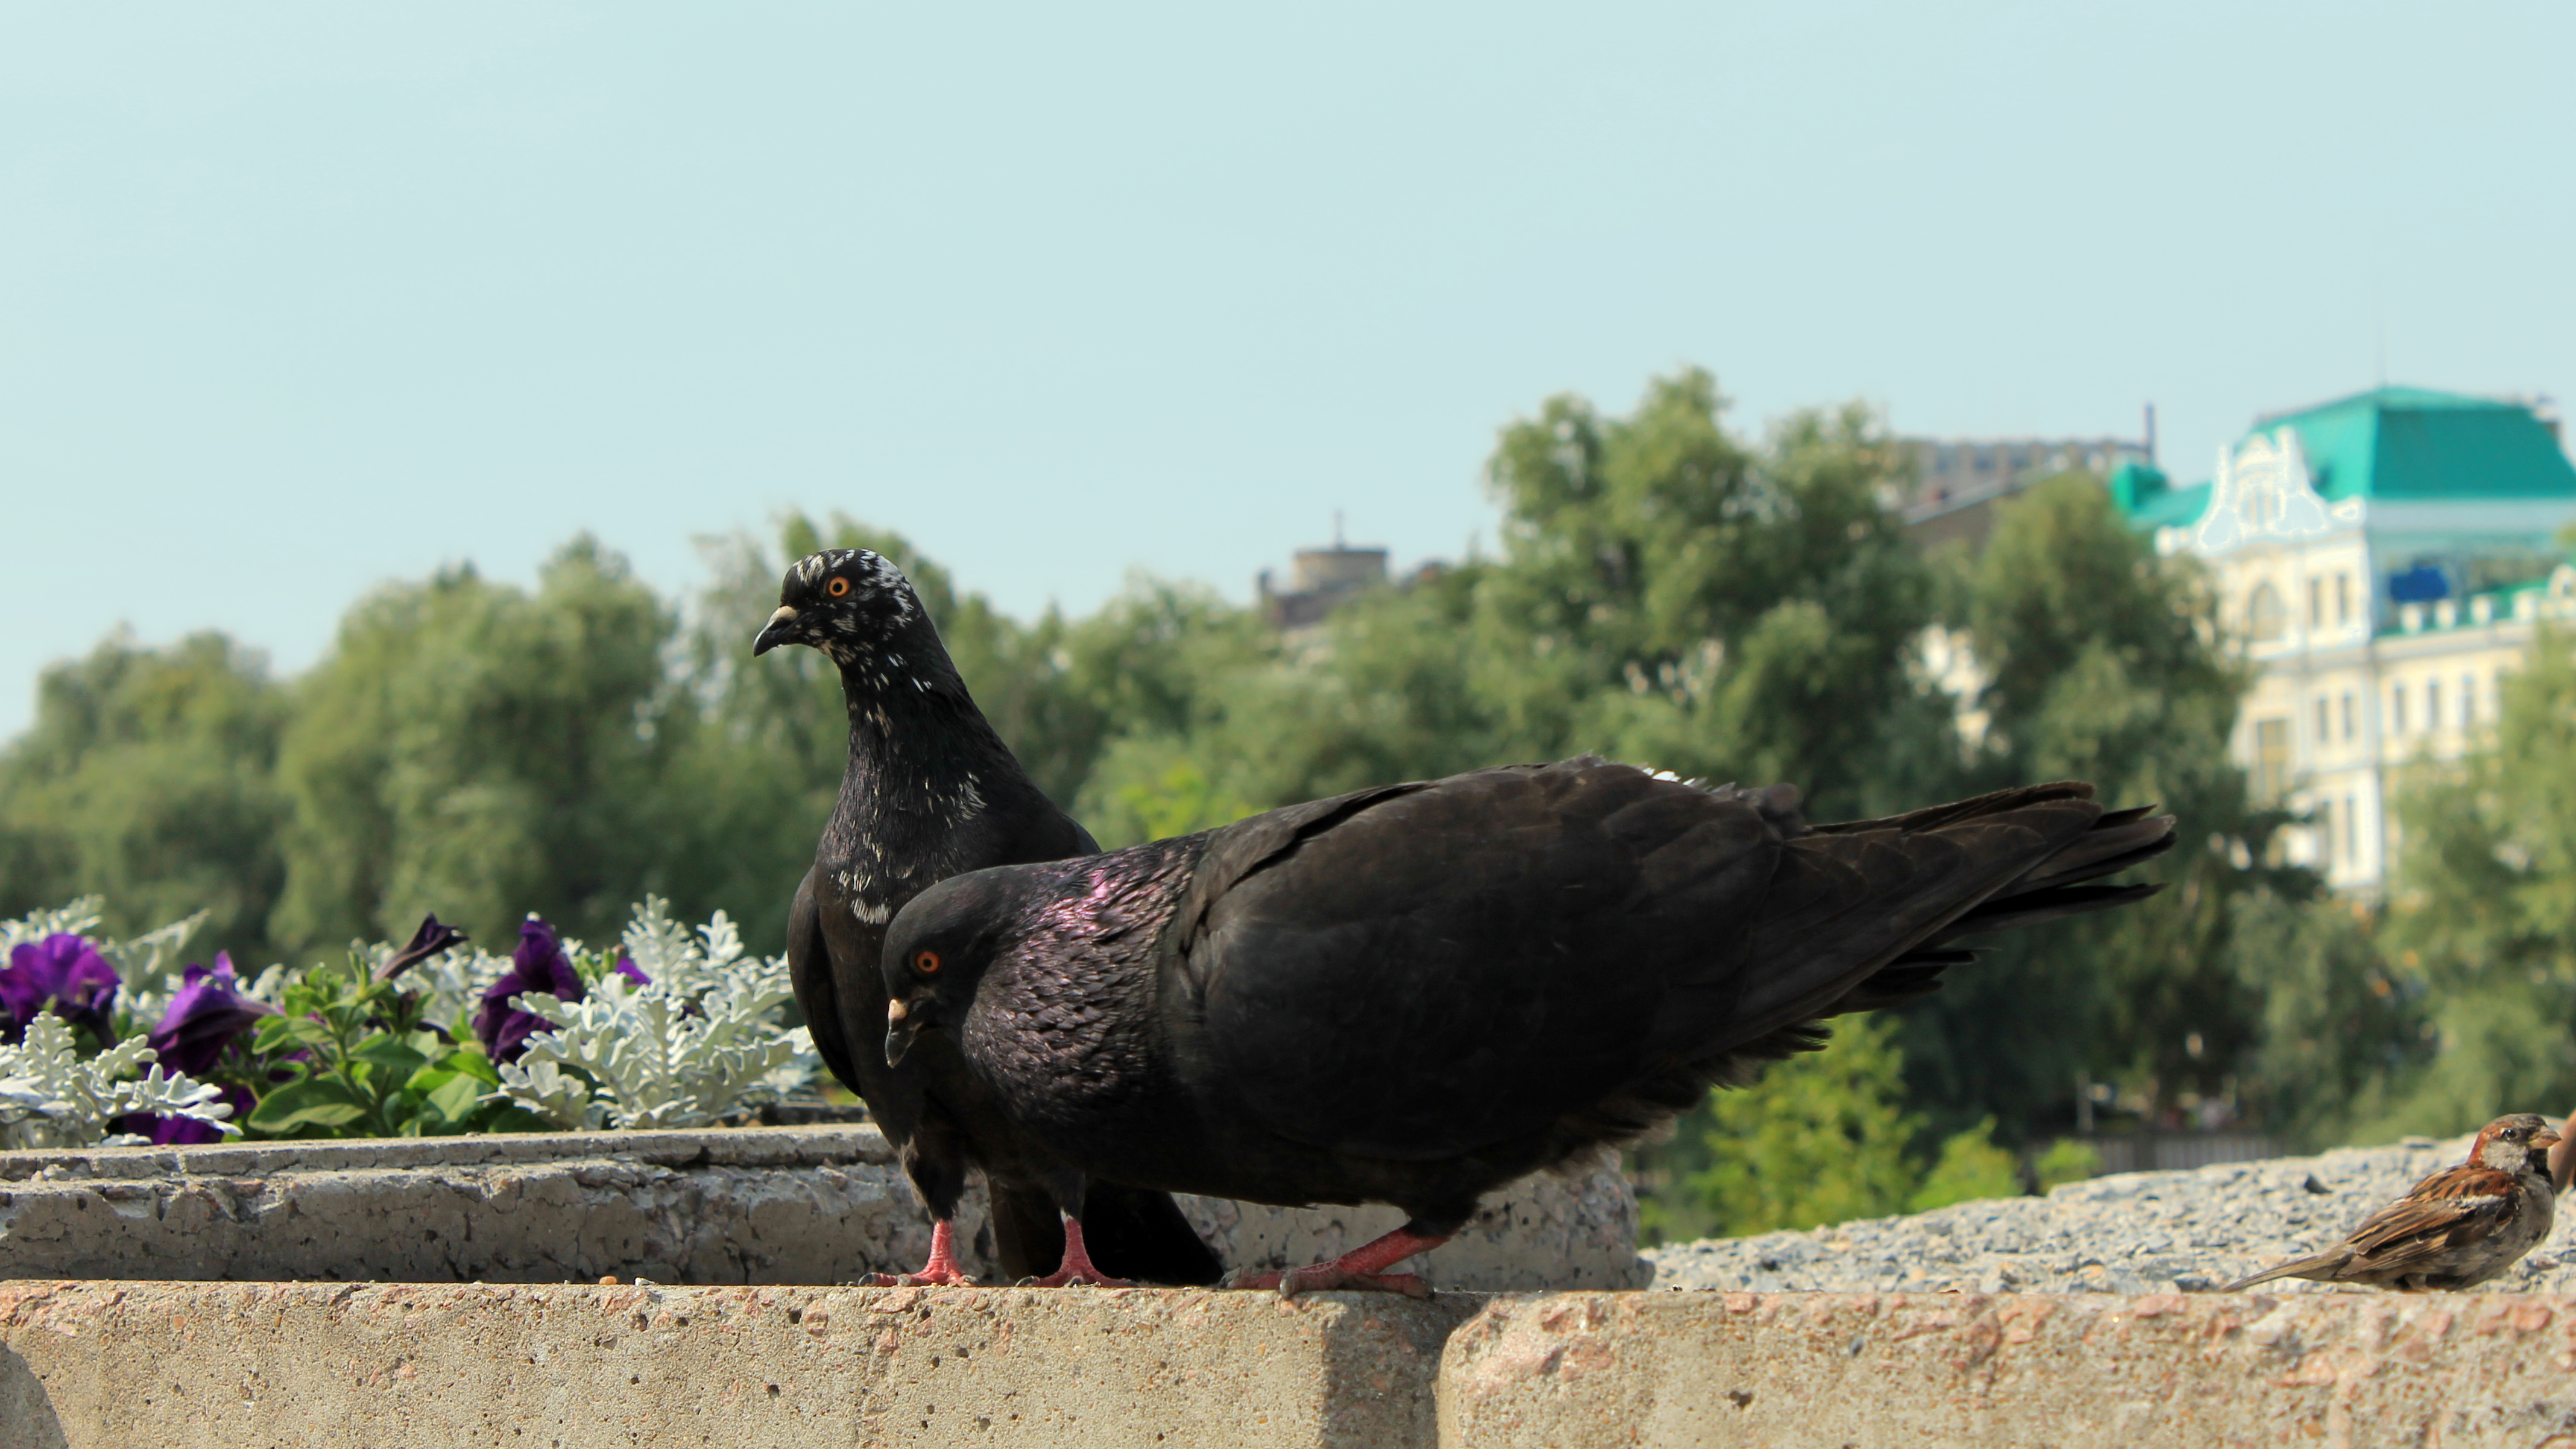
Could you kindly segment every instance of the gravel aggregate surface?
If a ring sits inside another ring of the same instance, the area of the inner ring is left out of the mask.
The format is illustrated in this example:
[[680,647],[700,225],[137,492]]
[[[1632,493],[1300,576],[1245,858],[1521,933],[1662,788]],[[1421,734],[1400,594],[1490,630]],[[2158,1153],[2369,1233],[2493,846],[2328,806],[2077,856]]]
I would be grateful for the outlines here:
[[[2060,1186],[2045,1196],[1968,1202],[1924,1213],[1735,1239],[1712,1239],[1645,1250],[1659,1290],[1883,1292],[2102,1292],[2135,1294],[2211,1290],[2283,1260],[2323,1250],[2426,1175],[2466,1160],[2470,1136],[2444,1141],[2412,1137],[2394,1146],[2340,1149],[2318,1156],[2215,1165],[2193,1170],[2118,1174]],[[2505,1274],[2474,1291],[2576,1293],[2576,1211],[2562,1212],[2552,1237]],[[2373,1292],[2382,1290],[2290,1279],[2263,1285],[2263,1292]]]

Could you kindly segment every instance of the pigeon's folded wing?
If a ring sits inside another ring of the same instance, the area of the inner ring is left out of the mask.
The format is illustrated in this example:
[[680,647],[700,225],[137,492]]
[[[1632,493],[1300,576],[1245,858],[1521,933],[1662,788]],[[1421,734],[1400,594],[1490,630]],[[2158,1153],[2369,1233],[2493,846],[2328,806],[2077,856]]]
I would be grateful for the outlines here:
[[794,994],[820,1058],[836,1080],[854,1087],[864,1079],[857,1070],[844,1029],[832,965],[823,935],[812,870],[810,866],[793,896],[788,926],[786,955]]
[[[1538,1130],[1640,1080],[1804,1026],[1879,968],[2045,858],[2101,815],[2085,798],[2028,799],[1991,817],[1802,836],[1743,794],[1714,793],[1595,760],[1477,773],[1350,805],[1268,842],[1254,869],[1202,875],[1183,970],[1197,998],[1209,1081],[1284,1136],[1333,1149],[1402,1159],[1453,1155]],[[1209,861],[1230,846],[1221,831]]]

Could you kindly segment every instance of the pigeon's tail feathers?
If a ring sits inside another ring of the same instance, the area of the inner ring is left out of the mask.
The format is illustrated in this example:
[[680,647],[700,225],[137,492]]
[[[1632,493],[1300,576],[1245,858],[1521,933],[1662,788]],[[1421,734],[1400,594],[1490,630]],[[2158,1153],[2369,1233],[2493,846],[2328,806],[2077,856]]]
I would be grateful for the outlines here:
[[1936,954],[1962,933],[1955,925],[2082,842],[2104,814],[2079,783],[2009,791],[1872,824],[1873,829],[1823,829],[1789,841],[1768,883],[1762,914],[1744,931],[1741,959],[1797,964],[1748,978],[1718,978],[1712,1018],[1740,1043],[1785,1025],[1851,1010],[1838,1004],[1892,967],[1905,969],[1867,996],[1907,999],[1932,988],[1925,974],[1958,959]]
[[2162,884],[2098,884],[2100,880],[2160,855],[2174,844],[2174,817],[2153,815],[2151,805],[2104,814],[2085,832],[1861,982],[1833,1008],[1835,1015],[1899,1005],[1939,991],[1944,969],[1973,960],[1976,952],[1952,944],[1962,939],[2084,915],[2140,901],[2161,892]]
[[[1706,1001],[1693,1000],[1693,982],[1668,995],[1662,1045],[1675,1047],[1674,1095],[1693,1085],[1731,1081],[1806,1044],[1777,1034],[1799,1023],[1904,1004],[1936,992],[1945,969],[1975,959],[1961,938],[2115,907],[2154,894],[2156,886],[2095,883],[2170,848],[2175,822],[2143,808],[2103,811],[2084,782],[2061,782],[2007,790],[1882,820],[1822,827],[1792,839],[1768,887],[1767,910],[1745,933],[1744,958],[1798,963],[1798,968],[1747,979],[1714,978]],[[1721,1026],[1719,1039],[1711,1041],[1702,1022]]]
[[1974,961],[1979,953],[1968,949],[1915,950],[1867,978],[1833,1005],[1830,1013],[1836,1016],[1902,1006],[1940,991],[1945,969]]
[[2085,781],[2060,781],[2042,784],[2014,787],[1954,802],[1923,808],[1894,817],[1844,822],[1814,827],[1811,833],[1841,835],[1891,830],[1907,834],[1921,833],[1975,819],[2007,814],[2030,806],[2061,801],[2091,801],[2095,787]]
[[2332,1281],[2336,1273],[2349,1261],[2350,1251],[2346,1249],[2289,1261],[2229,1284],[2218,1291],[2230,1293],[2240,1292],[2260,1284],[2277,1279],[2295,1277]]
[[2163,891],[2162,883],[2142,883],[2126,885],[2077,885],[2017,894],[2005,901],[1992,901],[1969,913],[1943,935],[1944,940],[2002,930],[2024,927],[2109,909],[2148,898]]
[[2175,842],[2176,818],[2152,813],[2156,807],[2148,804],[2102,815],[2086,833],[2015,884],[2013,894],[2084,883],[2122,871],[2169,851]]
[[2092,884],[2165,853],[2175,844],[2175,817],[2152,814],[2153,805],[2104,814],[2082,835],[1946,926],[1935,938],[1936,944],[1997,930],[2016,928],[2119,906],[2154,895],[2160,886]]

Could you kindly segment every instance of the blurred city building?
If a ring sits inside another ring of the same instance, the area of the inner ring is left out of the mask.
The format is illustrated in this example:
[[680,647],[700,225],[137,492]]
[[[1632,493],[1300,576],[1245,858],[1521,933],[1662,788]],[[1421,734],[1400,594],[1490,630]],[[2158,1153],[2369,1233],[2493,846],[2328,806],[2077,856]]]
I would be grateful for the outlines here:
[[1289,637],[1290,642],[1315,642],[1327,617],[1338,607],[1371,592],[1392,586],[1403,590],[1444,573],[1447,566],[1438,560],[1426,561],[1399,582],[1390,579],[1388,550],[1381,547],[1352,547],[1344,540],[1341,513],[1336,510],[1332,546],[1293,553],[1287,582],[1283,588],[1268,568],[1257,574],[1255,606],[1270,623]]
[[1292,555],[1289,581],[1284,589],[1275,585],[1272,570],[1262,569],[1256,580],[1257,606],[1273,626],[1294,635],[1319,627],[1336,607],[1371,590],[1388,586],[1388,551],[1382,548],[1350,548],[1338,542],[1330,548],[1301,550]]
[[2165,555],[2192,553],[2212,566],[2225,619],[2258,670],[2232,742],[2258,801],[2283,805],[2309,822],[2281,834],[2286,858],[2318,868],[2338,891],[2377,895],[2395,844],[2387,803],[2394,776],[2413,760],[2457,758],[2495,721],[2498,681],[2524,659],[2540,620],[2576,618],[2576,581],[2563,531],[2576,521],[2576,480],[2547,403],[2387,387],[2263,419],[2219,453],[2211,481],[2178,489],[2146,459],[2125,461],[2108,473],[2114,501]]
[[2124,465],[2154,463],[2153,408],[2148,409],[2144,439],[1965,439],[1899,438],[1896,445],[1912,464],[1910,489],[1883,501],[1900,513],[1910,540],[1925,548],[1958,541],[1973,551],[1981,550],[1992,530],[1996,505],[2041,479],[2074,470],[2107,476]]

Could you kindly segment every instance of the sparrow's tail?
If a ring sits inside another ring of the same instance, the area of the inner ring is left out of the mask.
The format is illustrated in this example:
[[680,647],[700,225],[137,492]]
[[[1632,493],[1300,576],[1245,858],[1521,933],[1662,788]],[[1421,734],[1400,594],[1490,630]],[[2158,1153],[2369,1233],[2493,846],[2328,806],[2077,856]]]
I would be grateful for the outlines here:
[[2225,1286],[2220,1292],[2235,1293],[2268,1281],[2288,1277],[2302,1277],[2331,1282],[2334,1273],[2349,1261],[2349,1252],[2330,1252],[2283,1263]]

